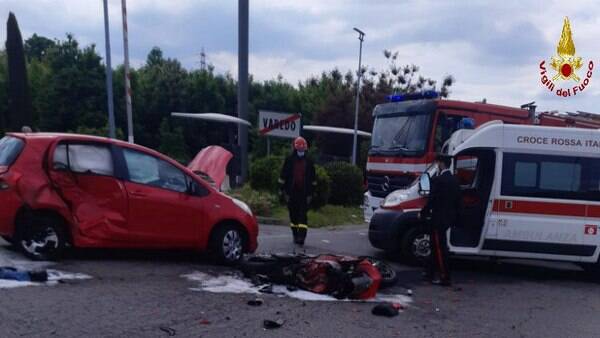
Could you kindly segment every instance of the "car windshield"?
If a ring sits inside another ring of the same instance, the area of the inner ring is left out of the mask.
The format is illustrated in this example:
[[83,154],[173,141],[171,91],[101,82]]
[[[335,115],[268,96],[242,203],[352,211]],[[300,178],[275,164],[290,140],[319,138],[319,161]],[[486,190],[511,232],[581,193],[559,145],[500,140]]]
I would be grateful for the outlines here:
[[22,150],[24,145],[23,141],[19,139],[14,137],[7,136],[0,139],[0,166],[8,166],[12,165]]
[[402,113],[383,115],[376,117],[373,128],[371,148],[370,154],[400,154],[404,156],[415,156],[425,151],[430,123],[431,114],[425,113]]

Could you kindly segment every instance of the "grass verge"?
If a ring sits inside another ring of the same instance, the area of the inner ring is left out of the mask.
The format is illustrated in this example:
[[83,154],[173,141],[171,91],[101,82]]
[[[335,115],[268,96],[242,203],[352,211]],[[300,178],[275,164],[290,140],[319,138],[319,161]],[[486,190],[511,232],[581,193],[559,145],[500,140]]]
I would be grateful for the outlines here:
[[[308,222],[309,227],[316,228],[330,226],[357,224],[363,224],[363,212],[361,208],[357,206],[352,207],[331,205],[327,205],[317,210],[309,210],[308,215]],[[273,211],[273,217],[282,220],[286,225],[289,224],[288,209],[284,206],[278,206]]]

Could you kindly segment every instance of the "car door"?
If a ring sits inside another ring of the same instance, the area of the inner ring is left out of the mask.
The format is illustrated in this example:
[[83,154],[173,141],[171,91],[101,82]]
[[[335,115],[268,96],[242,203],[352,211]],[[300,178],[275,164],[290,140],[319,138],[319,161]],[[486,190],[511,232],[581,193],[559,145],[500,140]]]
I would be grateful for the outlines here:
[[[145,152],[130,148],[121,148],[127,172],[127,178],[125,182],[129,204],[129,229],[133,238],[146,246],[162,247],[169,246],[180,246],[185,247],[197,245],[206,217],[203,196],[209,193],[184,172],[171,163]],[[189,188],[191,183],[195,184],[196,188],[191,190]],[[198,193],[198,189],[202,190]]]
[[122,181],[115,177],[115,167],[112,147],[109,143],[92,142],[64,141],[57,144],[51,151],[50,156],[49,175],[53,185],[70,210],[79,234],[89,238],[109,241],[125,239],[127,219],[127,195]]

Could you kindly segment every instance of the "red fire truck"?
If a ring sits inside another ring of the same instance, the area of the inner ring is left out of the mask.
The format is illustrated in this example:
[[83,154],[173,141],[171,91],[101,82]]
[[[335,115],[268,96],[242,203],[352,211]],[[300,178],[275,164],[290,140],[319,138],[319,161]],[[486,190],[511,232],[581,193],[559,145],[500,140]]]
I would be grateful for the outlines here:
[[[466,127],[475,127],[492,120],[499,120],[511,124],[534,124],[535,106],[531,105],[518,108],[478,102],[469,102],[440,99],[435,92],[426,92],[416,95],[394,95],[388,97],[388,102],[376,106],[373,112],[374,123],[366,170],[368,189],[364,198],[364,221],[369,222],[372,215],[387,195],[393,191],[406,188],[432,163],[436,153],[440,151],[442,146],[454,131]],[[465,121],[475,125],[463,126]],[[550,120],[543,118],[544,123]]]
[[[545,126],[552,126],[600,129],[600,118],[594,114],[583,112],[571,113],[543,112],[536,115],[534,102],[517,108],[480,102],[470,102],[440,99],[435,92],[427,91],[421,94],[388,96],[388,102],[376,106],[373,112],[374,123],[366,170],[368,189],[364,196],[364,217],[367,224],[375,211],[390,192],[406,188],[432,163],[436,153],[440,151],[442,146],[454,131],[466,127],[474,128],[488,121],[499,120],[509,124],[535,124]],[[475,125],[467,126],[462,125],[466,119]]]

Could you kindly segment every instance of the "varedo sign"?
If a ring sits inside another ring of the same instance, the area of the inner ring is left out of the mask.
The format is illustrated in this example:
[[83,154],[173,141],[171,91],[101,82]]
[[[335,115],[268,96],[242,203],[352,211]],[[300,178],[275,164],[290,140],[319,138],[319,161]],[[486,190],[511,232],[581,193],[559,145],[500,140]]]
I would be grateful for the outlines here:
[[290,138],[295,138],[300,135],[301,123],[301,116],[298,114],[290,114],[259,110],[259,119],[258,123],[259,129],[259,134],[262,136],[272,136]]

